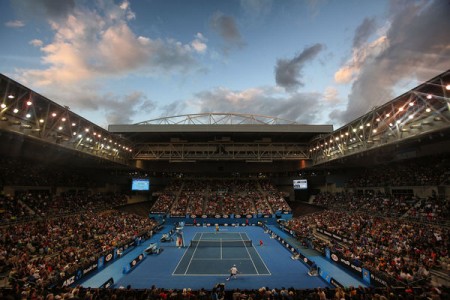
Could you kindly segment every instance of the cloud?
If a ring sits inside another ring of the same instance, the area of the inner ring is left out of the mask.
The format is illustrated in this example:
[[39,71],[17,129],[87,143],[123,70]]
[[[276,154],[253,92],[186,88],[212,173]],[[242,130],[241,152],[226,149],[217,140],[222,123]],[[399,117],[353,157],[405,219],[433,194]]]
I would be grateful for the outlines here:
[[225,15],[221,12],[217,12],[211,17],[210,24],[213,30],[224,40],[225,44],[225,51],[228,51],[233,48],[242,48],[245,44],[239,31],[234,18],[231,16]]
[[381,36],[373,42],[363,44],[358,48],[352,48],[352,57],[335,73],[334,78],[337,83],[342,84],[346,84],[351,82],[358,75],[360,70],[362,66],[368,62],[371,58],[375,57],[381,53],[387,46],[388,42],[386,36]]
[[339,96],[339,93],[337,89],[333,87],[327,87],[324,92],[323,97],[324,99],[330,102],[339,102],[340,100],[338,96]]
[[5,23],[6,28],[7,27],[14,28],[20,28],[25,26],[25,23],[23,21],[19,20],[12,20],[14,21],[9,21]]
[[34,39],[30,41],[29,44],[35,47],[42,47],[43,43],[43,41],[38,39]]
[[374,18],[365,18],[361,24],[360,24],[356,30],[353,41],[353,48],[357,48],[361,46],[364,42],[366,42],[369,37],[375,32],[376,28],[376,22]]
[[81,86],[68,86],[63,89],[53,89],[44,94],[51,99],[58,99],[59,104],[69,106],[71,110],[80,115],[86,115],[88,119],[91,114],[98,120],[99,113],[105,117],[100,121],[99,126],[106,128],[108,124],[129,124],[135,122],[134,117],[139,114],[144,113],[151,113],[156,108],[156,104],[144,94],[138,91],[132,91],[123,95],[117,95],[109,92],[105,93],[99,92],[102,86],[95,83],[85,83]]
[[302,68],[304,67],[305,63],[311,60],[317,56],[319,52],[323,49],[323,45],[319,44],[314,45],[306,48],[298,55],[291,59],[278,59],[275,69],[275,77],[277,85],[291,91],[295,90],[299,87],[305,84],[301,81],[302,75]]
[[16,0],[11,2],[13,6],[20,15],[24,16],[24,19],[50,19],[54,20],[66,18],[75,8],[75,0],[35,0],[31,1],[25,0]]
[[323,99],[323,96],[317,93],[294,93],[286,95],[279,89],[270,87],[262,88],[255,88],[239,91],[234,91],[223,87],[207,91],[203,91],[196,94],[194,98],[188,101],[187,107],[193,108],[195,112],[208,113],[206,112],[226,113],[233,112],[247,114],[256,114],[274,116],[285,119],[296,121],[300,123],[312,124],[316,122],[320,122],[320,116],[324,108],[321,103],[326,103],[323,101],[318,101],[318,99]]
[[197,33],[194,40],[191,43],[192,48],[197,52],[200,53],[205,53],[207,49],[207,45],[205,42],[208,40],[201,34],[203,33]]
[[121,98],[118,98],[113,95],[105,95],[106,97],[102,99],[104,103],[102,104],[102,108],[104,108],[105,112],[106,121],[110,124],[128,124],[133,123],[133,116],[140,112],[145,112],[150,113],[155,107],[154,102],[148,99],[140,92],[133,92]]
[[395,97],[394,90],[398,84],[406,82],[422,82],[431,78],[448,69],[448,63],[450,56],[450,35],[442,28],[450,28],[450,5],[445,1],[436,0],[423,2],[397,1],[392,2],[389,21],[390,26],[386,34],[384,46],[376,52],[361,60],[358,75],[353,82],[346,110],[333,112],[333,117],[341,121],[348,122],[366,113],[375,106],[385,103]]
[[170,103],[159,108],[161,111],[160,117],[169,117],[173,116],[182,115],[186,113],[186,110],[188,106],[186,101],[174,101]]
[[148,75],[169,75],[173,73],[186,73],[199,68],[195,55],[207,51],[206,40],[201,33],[197,34],[192,42],[184,44],[173,39],[152,39],[148,37],[135,35],[127,23],[131,10],[128,2],[124,2],[119,6],[107,1],[102,2],[102,15],[99,14],[100,9],[82,7],[76,8],[63,20],[48,20],[55,34],[52,42],[41,47],[43,54],[42,61],[46,69],[22,70],[22,77],[37,85],[64,84],[72,84],[101,78],[122,76],[132,72],[138,72]]

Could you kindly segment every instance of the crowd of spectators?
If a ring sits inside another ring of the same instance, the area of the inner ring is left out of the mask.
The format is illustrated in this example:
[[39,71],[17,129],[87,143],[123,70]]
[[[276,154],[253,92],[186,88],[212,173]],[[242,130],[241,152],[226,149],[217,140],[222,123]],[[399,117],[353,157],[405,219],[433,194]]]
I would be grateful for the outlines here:
[[319,288],[298,290],[293,288],[272,288],[265,286],[258,289],[225,289],[225,284],[218,284],[209,290],[204,288],[197,290],[193,290],[189,288],[177,289],[168,289],[152,286],[147,289],[134,289],[130,286],[113,289],[93,289],[80,287],[49,290],[42,290],[34,288],[22,289],[0,290],[0,297],[5,300],[26,299],[46,300],[63,299],[108,300],[112,299],[119,300],[165,300],[169,299],[174,300],[303,300],[307,299],[314,300],[342,300],[346,299],[383,300],[445,300],[449,295],[449,291],[445,288],[435,288],[431,287],[413,288],[409,287],[405,288],[387,289],[357,287],[339,288]]
[[450,171],[450,161],[444,156],[439,156],[420,159],[409,160],[385,165],[380,165],[376,167],[365,168],[357,172],[347,183],[347,187],[370,187],[403,186],[437,186],[448,182]]
[[[99,186],[99,181],[106,181],[109,177],[104,174],[101,176],[94,176],[102,171],[96,169],[90,170],[77,171],[72,168],[68,168],[63,166],[32,162],[26,160],[9,158],[4,157],[0,159],[0,187],[5,186],[54,187],[56,186],[61,187],[94,187]],[[91,176],[86,176],[87,173]]]
[[226,215],[237,214],[241,215],[254,214],[272,214],[277,211],[291,212],[291,209],[285,199],[285,195],[277,190],[276,187],[267,180],[229,179],[214,180],[198,179],[187,179],[183,180],[177,179],[168,185],[163,192],[159,193],[158,198],[151,210],[154,213],[169,213],[173,216],[198,215]]
[[313,203],[330,209],[356,212],[360,211],[375,214],[392,217],[398,217],[402,216],[413,207],[418,200],[414,197],[390,195],[382,193],[370,193],[358,194],[346,192],[340,193],[321,193],[315,196]]
[[[450,245],[448,228],[407,221],[402,219],[378,217],[368,213],[328,210],[290,220],[286,226],[294,231],[301,237],[312,237],[315,228],[321,228],[339,236],[347,238],[348,243],[338,243],[333,239],[326,245],[333,251],[339,251],[347,258],[371,270],[381,271],[396,279],[406,283],[417,281],[427,277],[431,268],[442,265],[442,261],[448,261],[448,250]],[[323,242],[318,247],[324,247]]]
[[18,199],[9,197],[5,195],[0,195],[0,224],[3,224],[11,222],[15,222],[18,220],[22,220],[29,219],[32,215],[31,210]]
[[127,203],[127,196],[121,193],[93,193],[89,191],[83,191],[63,193],[60,195],[52,195],[49,190],[18,192],[13,196],[9,195],[0,195],[0,224],[5,224],[48,217],[79,213],[85,210],[103,210],[123,205]]
[[432,196],[425,199],[420,199],[407,213],[406,217],[422,221],[429,222],[434,222],[438,223],[443,222],[449,222],[450,218],[450,202],[435,196]]
[[448,221],[450,216],[450,207],[448,201],[432,196],[425,199],[418,198],[414,196],[397,195],[381,193],[379,192],[375,193],[366,191],[364,194],[357,194],[348,192],[332,193],[320,193],[315,196],[312,203],[329,209],[356,212],[364,212],[369,214],[387,217],[405,217],[422,221],[432,222],[436,223]]
[[151,209],[152,214],[153,213],[169,213],[170,210],[173,204],[176,203],[177,196],[180,194],[182,186],[182,182],[178,180],[173,180],[170,184],[166,186],[164,190],[158,194],[158,197],[153,206]]
[[78,269],[96,261],[101,254],[135,238],[143,233],[149,233],[156,226],[155,222],[146,217],[142,217],[113,210],[98,213],[92,211],[66,217],[46,218],[45,220],[16,224],[12,226],[0,227],[0,249],[2,273],[8,272],[8,277],[23,284],[28,283],[38,286],[47,286],[52,283],[56,283]]

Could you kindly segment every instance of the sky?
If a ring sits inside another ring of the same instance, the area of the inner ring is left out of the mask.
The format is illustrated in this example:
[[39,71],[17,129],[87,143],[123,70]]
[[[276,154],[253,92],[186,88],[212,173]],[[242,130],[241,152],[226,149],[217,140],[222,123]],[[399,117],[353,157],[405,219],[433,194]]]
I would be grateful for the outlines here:
[[0,72],[104,128],[111,124],[132,124],[164,117],[203,113],[234,113],[264,115],[295,121],[301,124],[331,124],[336,129],[389,101],[450,68],[450,0],[282,0],[30,0],[0,0]]

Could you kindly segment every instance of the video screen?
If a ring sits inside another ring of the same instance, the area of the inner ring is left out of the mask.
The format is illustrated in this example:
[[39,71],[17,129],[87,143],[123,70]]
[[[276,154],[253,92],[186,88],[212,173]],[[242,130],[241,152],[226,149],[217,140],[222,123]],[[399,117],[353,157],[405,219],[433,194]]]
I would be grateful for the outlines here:
[[300,179],[296,180],[293,180],[293,186],[294,190],[303,190],[308,188],[308,184],[307,179]]
[[141,179],[133,178],[132,181],[131,191],[149,191],[150,189],[150,180],[148,179]]

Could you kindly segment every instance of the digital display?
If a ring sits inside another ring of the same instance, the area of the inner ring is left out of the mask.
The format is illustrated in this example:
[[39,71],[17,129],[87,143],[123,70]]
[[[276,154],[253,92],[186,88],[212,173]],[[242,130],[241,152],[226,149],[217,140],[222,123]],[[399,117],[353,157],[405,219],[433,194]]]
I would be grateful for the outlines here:
[[308,184],[307,179],[299,179],[297,180],[293,180],[293,186],[294,190],[301,190],[306,189],[308,188]]
[[150,189],[150,180],[148,179],[139,179],[133,178],[132,181],[131,191],[149,191]]

